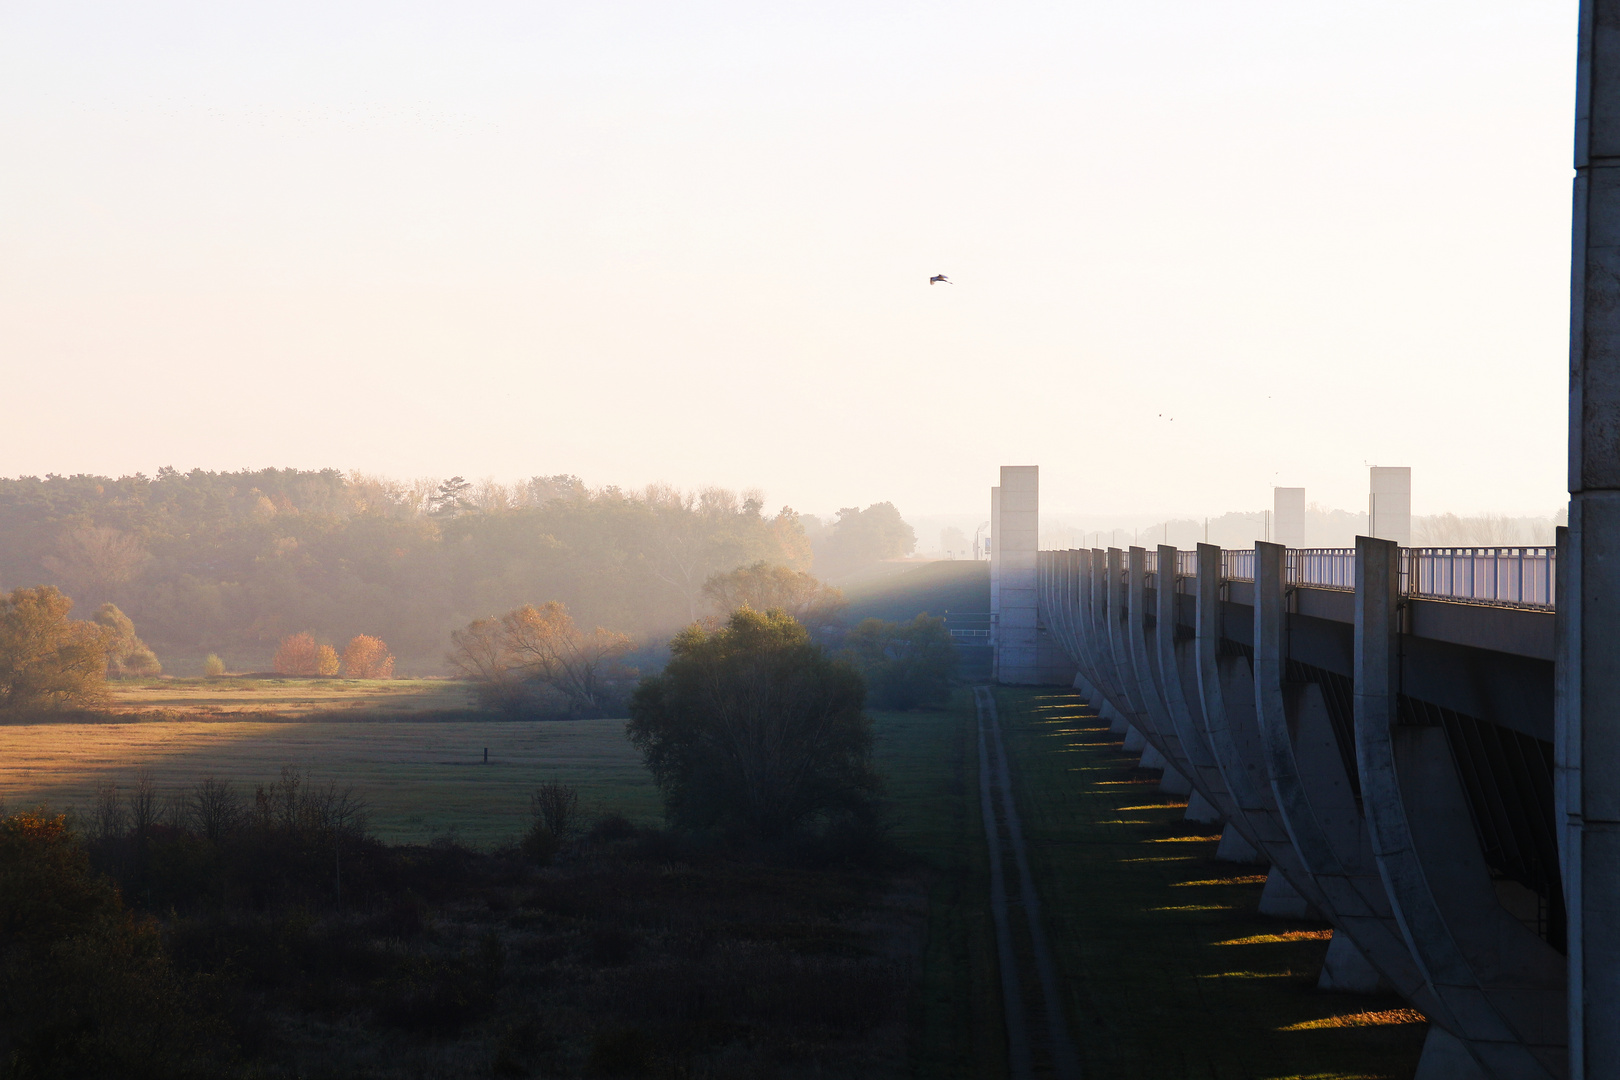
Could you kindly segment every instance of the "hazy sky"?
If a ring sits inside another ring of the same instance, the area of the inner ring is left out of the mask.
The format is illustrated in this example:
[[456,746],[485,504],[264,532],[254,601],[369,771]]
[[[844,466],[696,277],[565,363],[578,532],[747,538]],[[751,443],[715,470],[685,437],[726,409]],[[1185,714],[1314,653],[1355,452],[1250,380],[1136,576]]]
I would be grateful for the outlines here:
[[1575,0],[1368,2],[1277,0],[847,3],[174,4],[49,1],[0,4],[0,475],[286,465],[355,468],[398,475],[578,473],[589,482],[755,485],[807,512],[890,498],[909,514],[980,512],[999,463],[1043,465],[1043,503],[1055,511],[1194,515],[1269,505],[1272,484],[1300,484],[1329,506],[1364,506],[1367,463],[1414,467],[1414,510],[1548,511],[1563,501]]

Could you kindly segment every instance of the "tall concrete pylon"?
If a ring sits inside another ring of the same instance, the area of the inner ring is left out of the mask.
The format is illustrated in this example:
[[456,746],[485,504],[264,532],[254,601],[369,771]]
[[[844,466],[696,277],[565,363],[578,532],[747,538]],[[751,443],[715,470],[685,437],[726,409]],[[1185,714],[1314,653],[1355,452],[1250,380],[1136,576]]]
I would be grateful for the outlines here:
[[1403,547],[1411,545],[1411,469],[1407,467],[1370,467],[1369,520],[1369,536],[1390,540]]
[[1038,585],[1037,574],[1039,486],[1037,466],[1001,466],[999,487],[992,489],[993,541],[992,553],[995,677],[1000,684],[1033,685],[1042,682],[1038,644]]
[[1305,546],[1305,512],[1306,508],[1305,491],[1304,487],[1275,487],[1272,537],[1274,542],[1288,548],[1301,548]]
[[1614,1076],[1620,1062],[1620,670],[1615,643],[1620,637],[1620,246],[1620,0],[1582,0],[1579,13],[1573,213],[1569,438],[1569,526],[1557,559],[1558,676],[1555,737],[1561,868],[1567,913],[1571,1077]]

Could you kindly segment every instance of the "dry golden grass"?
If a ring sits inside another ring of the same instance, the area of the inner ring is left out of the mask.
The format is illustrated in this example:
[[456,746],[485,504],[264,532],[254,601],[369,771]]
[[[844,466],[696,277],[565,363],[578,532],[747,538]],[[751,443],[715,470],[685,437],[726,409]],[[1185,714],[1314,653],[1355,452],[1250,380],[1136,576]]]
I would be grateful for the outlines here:
[[416,718],[455,716],[469,718],[473,704],[467,683],[444,680],[359,680],[328,678],[238,676],[234,677],[116,681],[110,684],[111,698],[106,708],[97,711],[109,719],[186,719],[224,721],[251,719],[275,720]]
[[1373,1027],[1422,1023],[1426,1022],[1426,1017],[1419,1011],[1407,1007],[1387,1010],[1366,1011],[1322,1018],[1280,1027],[1278,1031],[1302,1031],[1338,1028]]

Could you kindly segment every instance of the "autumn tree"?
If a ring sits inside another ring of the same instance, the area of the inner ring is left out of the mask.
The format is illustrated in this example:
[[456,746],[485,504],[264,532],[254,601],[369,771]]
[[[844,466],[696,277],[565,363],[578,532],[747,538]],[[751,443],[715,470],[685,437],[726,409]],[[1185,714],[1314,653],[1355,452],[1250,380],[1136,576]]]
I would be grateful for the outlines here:
[[528,605],[508,612],[497,620],[478,620],[452,635],[453,648],[447,660],[462,677],[480,684],[479,699],[512,710],[533,709],[537,704],[534,691],[548,692],[565,702],[569,712],[579,715],[601,715],[617,704],[633,672],[623,667],[621,660],[634,644],[628,636],[598,627],[588,633],[578,628],[562,603],[553,601],[539,607]]
[[445,659],[457,676],[472,684],[475,696],[482,707],[512,714],[520,713],[531,704],[531,695],[523,680],[521,670],[514,666],[506,648],[504,628],[499,617],[492,617],[472,621],[466,628],[451,633],[451,648]]
[[825,584],[807,572],[761,560],[728,572],[711,575],[704,586],[703,593],[723,616],[745,607],[758,611],[781,609],[809,627],[825,626],[848,605],[840,589]]
[[313,635],[306,631],[283,637],[273,659],[273,669],[280,674],[307,676],[332,676],[338,673],[340,665],[339,657],[331,645],[317,642]]
[[104,698],[107,667],[107,630],[97,624],[69,619],[73,601],[53,587],[22,588],[0,596],[0,713],[29,709],[98,704]]
[[508,656],[529,677],[560,692],[584,713],[597,714],[607,707],[626,674],[618,662],[634,645],[629,636],[599,627],[587,633],[578,628],[562,603],[551,601],[538,608],[528,604],[502,617]]
[[111,602],[100,605],[92,621],[105,630],[107,669],[109,677],[130,676],[154,676],[161,673],[162,667],[155,654],[136,634],[132,620]]
[[388,679],[392,677],[395,658],[380,638],[364,634],[356,636],[349,641],[342,655],[342,670],[345,677],[363,679]]
[[661,674],[642,680],[631,701],[628,733],[663,792],[668,819],[683,827],[729,831],[770,838],[800,829],[815,821],[870,820],[880,784],[872,764],[873,726],[863,711],[865,685],[852,665],[824,654],[801,624],[783,611],[759,612],[746,608],[734,612],[724,627],[711,631],[695,623],[672,639],[672,657]]

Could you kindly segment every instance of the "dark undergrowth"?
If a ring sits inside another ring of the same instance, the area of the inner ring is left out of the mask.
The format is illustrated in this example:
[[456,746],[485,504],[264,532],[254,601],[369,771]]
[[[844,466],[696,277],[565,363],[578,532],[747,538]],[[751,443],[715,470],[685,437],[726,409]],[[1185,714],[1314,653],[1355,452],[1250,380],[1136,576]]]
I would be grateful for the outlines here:
[[162,824],[83,840],[53,826],[50,815],[17,814],[0,821],[12,847],[0,854],[1,896],[61,896],[0,925],[5,994],[0,1000],[0,1077],[713,1077],[880,1076],[905,1072],[907,995],[922,917],[921,887],[878,852],[833,844],[741,851],[605,818],[561,841],[481,853],[456,846],[390,847],[318,821],[244,824],[217,840]]

